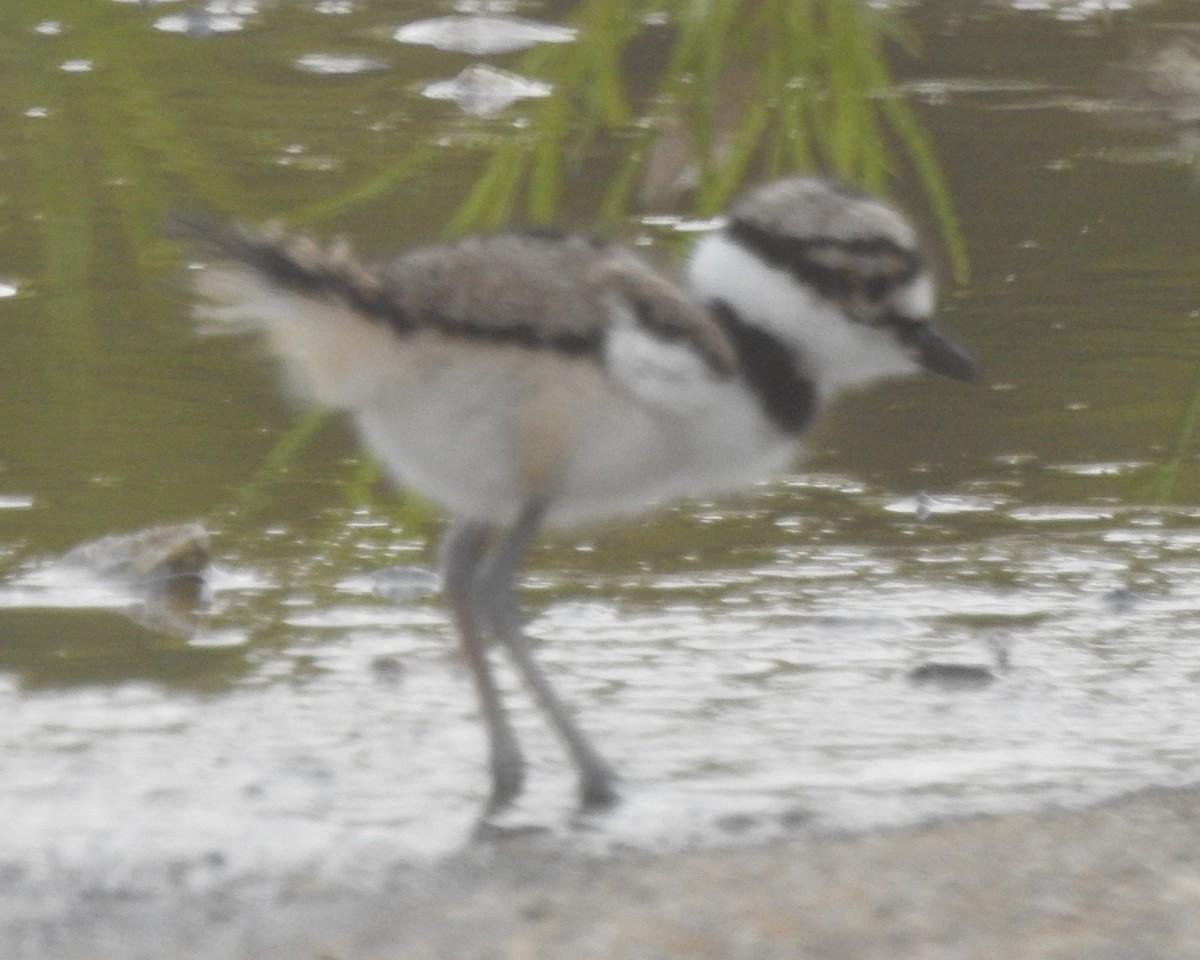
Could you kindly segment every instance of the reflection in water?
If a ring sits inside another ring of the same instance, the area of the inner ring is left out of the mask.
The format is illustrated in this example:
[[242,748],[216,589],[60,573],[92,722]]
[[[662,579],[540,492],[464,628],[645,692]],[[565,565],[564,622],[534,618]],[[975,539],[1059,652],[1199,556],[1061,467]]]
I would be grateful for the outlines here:
[[1008,0],[1015,9],[1021,11],[1050,13],[1062,21],[1084,21],[1090,18],[1102,17],[1129,11],[1139,6],[1150,5],[1158,0]]
[[1130,84],[1126,94],[1130,107],[1142,109],[1171,128],[1190,128],[1193,133],[1200,122],[1200,43],[1185,37],[1178,37],[1163,46],[1141,53],[1122,66]]
[[245,28],[245,16],[215,13],[206,7],[199,7],[182,13],[164,16],[157,20],[155,25],[157,29],[167,33],[182,34],[192,38],[204,38],[224,33],[236,32]]
[[466,113],[483,117],[498,113],[522,99],[545,97],[551,94],[550,85],[484,64],[474,64],[465,68],[454,78],[427,84],[422,91],[428,98],[452,100]]
[[541,43],[569,43],[577,37],[573,29],[512,17],[498,17],[480,13],[472,16],[452,16],[414,22],[397,29],[394,39],[401,43],[424,44],[443,50],[474,55],[505,54],[527,49]]
[[[589,703],[589,718],[628,776],[626,804],[570,841],[597,850],[762,840],[797,827],[856,828],[970,811],[1080,803],[1146,782],[1182,782],[1199,774],[1190,717],[1200,653],[1187,639],[1197,606],[1197,513],[1123,509],[1107,522],[1064,516],[1051,527],[1006,512],[1003,490],[991,493],[996,511],[962,513],[927,522],[879,511],[887,498],[871,488],[850,496],[808,491],[832,510],[798,498],[804,486],[771,489],[744,512],[711,508],[706,524],[674,511],[649,524],[643,536],[664,542],[663,568],[631,574],[623,547],[602,537],[587,556],[564,544],[538,550],[529,581],[537,634],[555,638],[538,651],[572,700]],[[259,871],[303,870],[312,878],[369,884],[401,859],[437,856],[456,849],[473,826],[481,748],[461,669],[447,653],[444,619],[428,601],[392,603],[353,583],[325,594],[316,582],[286,588],[284,570],[260,570],[256,579],[280,584],[264,594],[238,587],[219,590],[216,601],[248,624],[284,611],[287,639],[238,685],[214,700],[182,696],[142,684],[3,694],[15,708],[0,734],[6,776],[0,856],[18,860],[50,846],[78,864],[97,863],[134,884],[153,883],[155,862],[200,862],[218,850],[224,862],[212,880]],[[515,718],[527,737],[537,786],[505,822],[571,833],[571,783],[530,702],[514,698]],[[700,557],[729,528],[742,532],[741,566],[681,560],[679,549]],[[945,680],[951,671],[981,673],[981,644],[1012,651],[1012,666],[990,665],[993,681],[967,688]],[[100,811],[139,810],[135,841],[127,818],[98,815]],[[809,523],[802,541],[775,520]],[[933,663],[942,675],[922,683],[922,666]],[[844,516],[813,531],[813,517]],[[1139,600],[1113,605],[1132,588]]]
[[325,75],[350,75],[387,69],[387,62],[381,59],[367,56],[320,53],[311,53],[297,58],[292,62],[298,70]]

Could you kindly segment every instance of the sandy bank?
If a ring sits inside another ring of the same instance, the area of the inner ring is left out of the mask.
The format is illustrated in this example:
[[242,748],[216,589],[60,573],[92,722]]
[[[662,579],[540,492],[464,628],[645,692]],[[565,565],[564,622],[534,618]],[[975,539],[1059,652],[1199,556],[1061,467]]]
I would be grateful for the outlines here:
[[472,851],[429,870],[402,869],[388,888],[368,893],[254,883],[190,896],[177,890],[158,896],[59,903],[61,911],[6,924],[0,943],[2,956],[51,960],[105,958],[303,960],[546,958],[778,960],[1039,960],[1044,957],[1101,960],[1200,959],[1200,790],[1155,789],[1087,810],[1005,815],[855,836],[803,837],[768,847],[583,861],[564,854],[545,840],[514,840]]

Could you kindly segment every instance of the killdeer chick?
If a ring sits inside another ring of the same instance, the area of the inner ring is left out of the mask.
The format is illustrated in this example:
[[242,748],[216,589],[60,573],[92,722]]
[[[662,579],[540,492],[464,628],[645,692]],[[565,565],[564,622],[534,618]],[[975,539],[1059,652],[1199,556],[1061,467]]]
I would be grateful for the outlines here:
[[202,318],[261,331],[287,368],[320,402],[350,411],[368,445],[399,483],[418,492],[456,518],[442,545],[443,587],[485,720],[491,749],[490,813],[508,805],[522,790],[525,764],[488,661],[492,643],[504,649],[577,767],[582,804],[603,805],[616,799],[615,776],[577,724],[530,654],[515,587],[522,556],[537,530],[631,513],[668,498],[715,494],[744,487],[787,464],[820,407],[836,390],[925,370],[967,382],[978,377],[974,360],[929,324],[935,294],[911,225],[892,208],[830,180],[807,177],[782,180],[754,189],[732,205],[722,226],[698,240],[681,286],[657,272],[627,249],[579,236],[510,232],[421,249],[376,264],[356,259],[344,245],[324,248],[276,228],[255,232],[233,224],[196,222],[180,225],[222,263],[197,273]]

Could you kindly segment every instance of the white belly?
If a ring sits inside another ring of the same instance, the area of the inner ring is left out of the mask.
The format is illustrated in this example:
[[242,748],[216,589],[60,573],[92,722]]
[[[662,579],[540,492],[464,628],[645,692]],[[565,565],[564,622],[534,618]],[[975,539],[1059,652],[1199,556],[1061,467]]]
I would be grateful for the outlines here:
[[711,395],[683,410],[652,407],[612,384],[597,364],[587,359],[563,359],[547,351],[431,342],[390,354],[387,380],[353,407],[366,441],[400,482],[457,515],[495,523],[508,523],[534,499],[549,501],[548,522],[558,525],[631,513],[654,502],[681,496],[710,494],[743,487],[785,464],[795,447],[765,421],[753,400],[735,380],[713,381]]

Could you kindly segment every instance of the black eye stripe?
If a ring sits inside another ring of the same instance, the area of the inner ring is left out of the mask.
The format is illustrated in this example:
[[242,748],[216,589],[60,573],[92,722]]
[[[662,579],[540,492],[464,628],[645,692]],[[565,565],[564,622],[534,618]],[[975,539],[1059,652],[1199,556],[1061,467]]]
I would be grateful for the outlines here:
[[880,302],[896,287],[912,280],[921,271],[921,262],[917,254],[884,237],[848,240],[825,237],[798,238],[766,230],[745,220],[732,219],[725,229],[730,238],[773,266],[785,270],[797,280],[813,288],[828,299],[841,300],[862,296],[871,302]]

